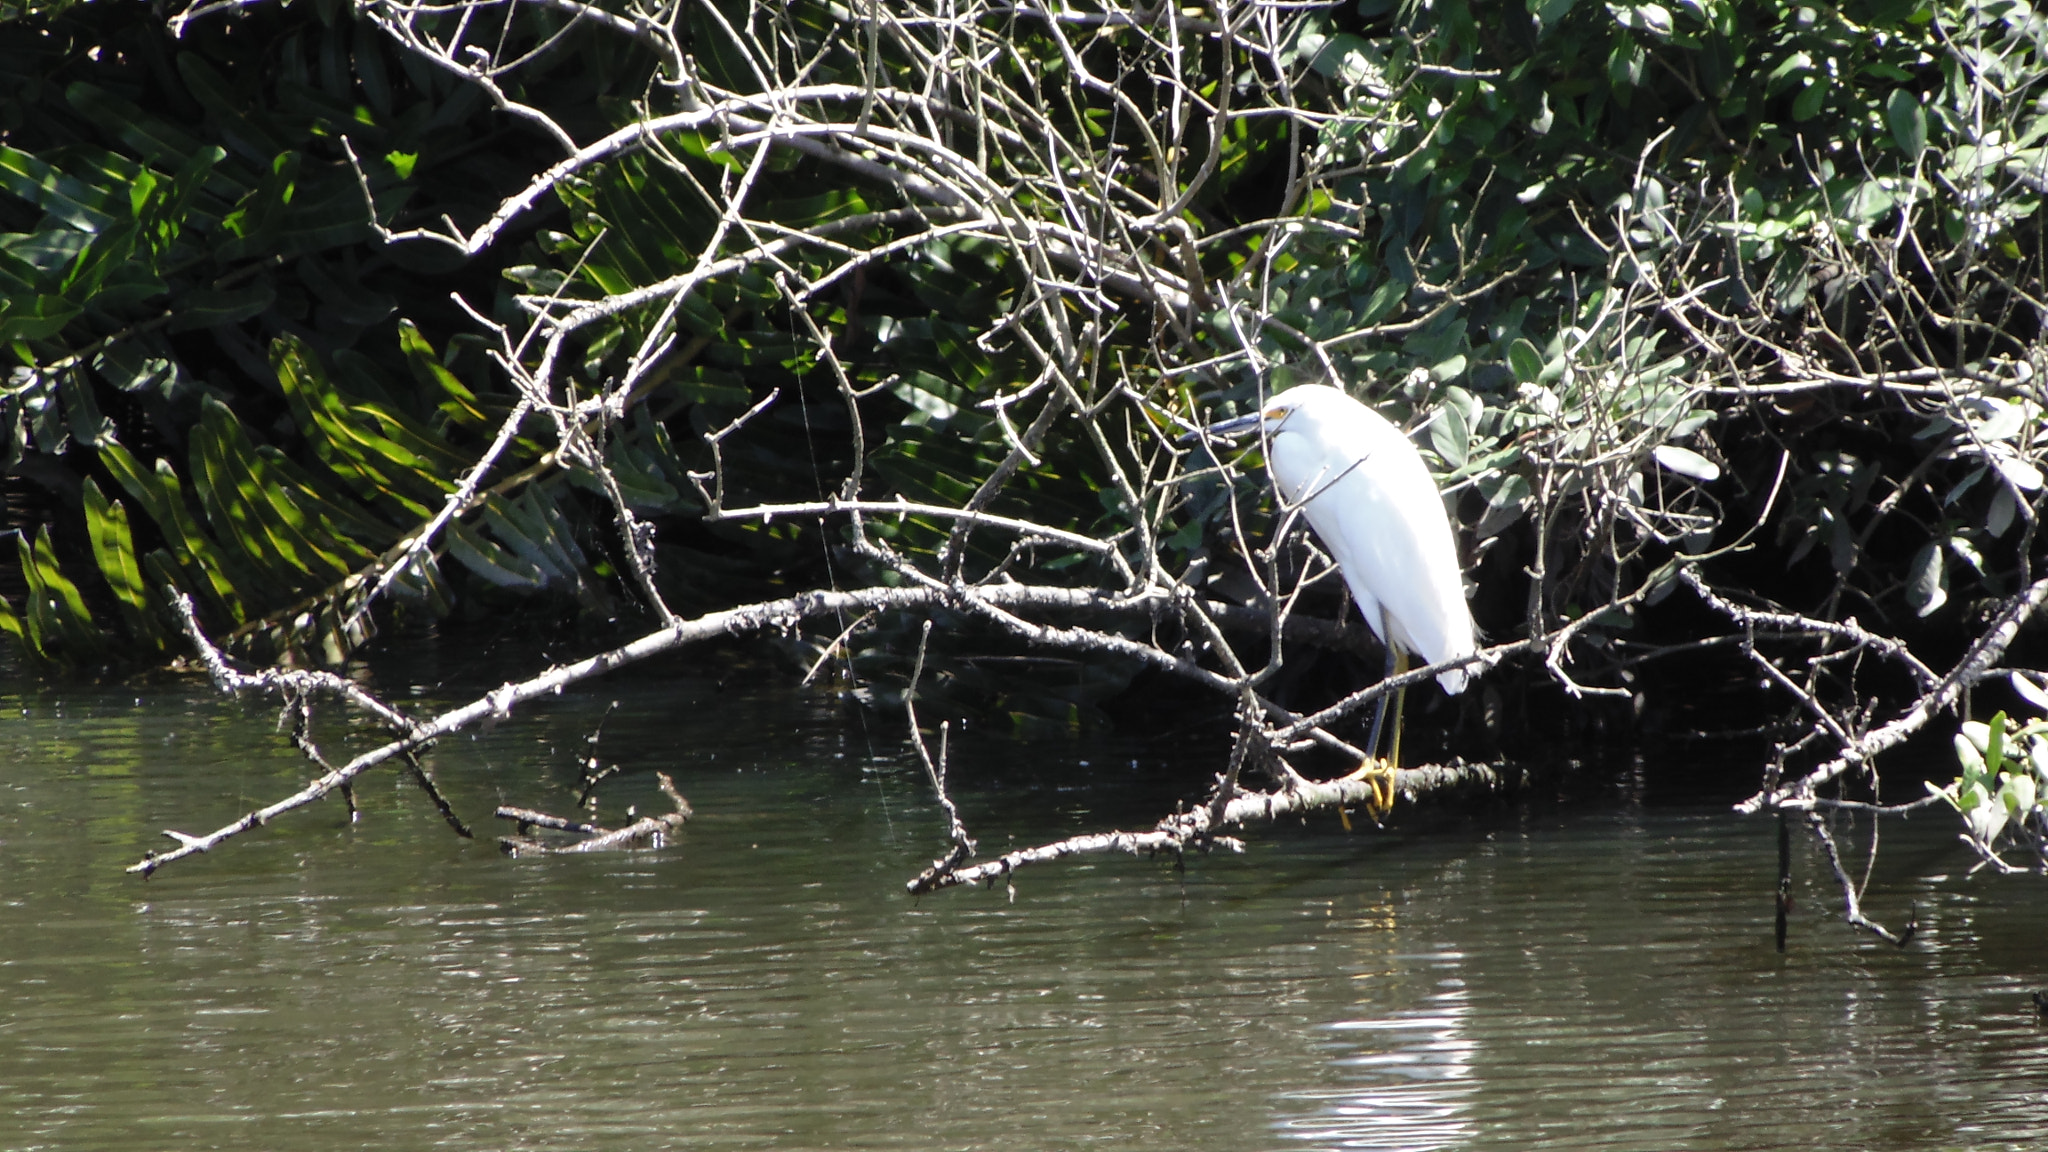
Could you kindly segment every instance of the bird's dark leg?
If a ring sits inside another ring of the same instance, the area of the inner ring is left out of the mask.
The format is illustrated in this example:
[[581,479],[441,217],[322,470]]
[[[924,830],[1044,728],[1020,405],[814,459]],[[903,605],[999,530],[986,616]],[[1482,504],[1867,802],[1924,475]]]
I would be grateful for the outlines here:
[[[1356,770],[1344,779],[1351,780],[1367,780],[1372,784],[1373,794],[1367,805],[1367,812],[1377,823],[1392,809],[1394,798],[1394,785],[1398,759],[1401,728],[1401,704],[1406,690],[1396,692],[1393,708],[1395,718],[1392,754],[1387,760],[1377,756],[1380,736],[1388,708],[1388,698],[1384,695],[1379,699],[1366,750],[1366,758]],[[1404,673],[1408,666],[1407,654],[1390,643],[1388,647],[1388,658],[1383,681]]]
[[[1368,758],[1377,757],[1383,725],[1388,707],[1389,699],[1388,695],[1382,695],[1376,703],[1374,716],[1366,749]],[[1383,681],[1398,674],[1396,670],[1399,662],[1399,654],[1394,645],[1388,642],[1383,673]]]
[[[1391,745],[1387,761],[1390,768],[1397,768],[1401,757],[1401,745],[1403,729],[1403,714],[1405,702],[1406,687],[1405,685],[1394,693],[1393,711],[1394,715],[1394,728]],[[1398,660],[1395,675],[1400,675],[1408,670],[1407,655],[1403,652]]]
[[[1405,687],[1396,691],[1393,704],[1393,732],[1389,756],[1377,762],[1377,770],[1373,773],[1374,797],[1368,811],[1377,823],[1391,811],[1394,800],[1394,788],[1399,759],[1403,721],[1402,711],[1405,698]],[[1389,677],[1401,675],[1407,671],[1409,664],[1407,653],[1396,648]]]

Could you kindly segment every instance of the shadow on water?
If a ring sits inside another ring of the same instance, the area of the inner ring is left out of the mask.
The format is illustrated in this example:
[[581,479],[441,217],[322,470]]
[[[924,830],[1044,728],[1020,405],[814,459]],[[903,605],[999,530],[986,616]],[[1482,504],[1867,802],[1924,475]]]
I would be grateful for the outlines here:
[[[120,873],[165,828],[206,829],[294,788],[305,772],[263,708],[223,701],[192,681],[26,691],[0,698],[0,861],[0,1147],[957,1148],[1278,1149],[2035,1147],[2048,1126],[2048,1038],[2027,997],[2048,982],[2048,898],[2037,879],[1976,879],[1939,819],[1888,828],[1872,912],[1920,918],[1916,943],[1900,952],[1841,928],[1814,860],[1802,855],[1792,950],[1770,946],[1774,829],[1713,807],[1559,807],[1512,812],[1489,827],[1345,834],[1331,822],[1260,832],[1246,855],[1165,862],[1103,857],[1021,875],[1016,887],[907,900],[900,886],[942,846],[925,784],[890,724],[841,711],[828,697],[744,687],[745,671],[705,664],[623,677],[434,749],[430,764],[457,807],[477,824],[496,802],[567,809],[578,760],[602,717],[600,756],[638,772],[607,787],[606,813],[661,804],[645,769],[670,771],[699,813],[675,847],[655,853],[514,860],[451,836],[411,788],[388,774],[365,782],[359,825],[329,803],[143,882]],[[1168,741],[1114,739],[1021,745],[971,732],[956,746],[959,799],[985,850],[1145,819],[1207,777]],[[452,701],[488,684],[488,668],[377,669],[386,691]]]

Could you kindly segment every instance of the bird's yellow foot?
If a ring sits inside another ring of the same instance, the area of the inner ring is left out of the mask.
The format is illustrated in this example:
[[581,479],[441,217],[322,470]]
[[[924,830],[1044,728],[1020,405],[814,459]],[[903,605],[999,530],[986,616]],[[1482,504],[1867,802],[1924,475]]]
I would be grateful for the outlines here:
[[1378,758],[1368,758],[1354,771],[1342,779],[1346,781],[1365,781],[1371,785],[1372,793],[1366,807],[1367,814],[1378,824],[1393,808],[1396,770],[1392,762]]

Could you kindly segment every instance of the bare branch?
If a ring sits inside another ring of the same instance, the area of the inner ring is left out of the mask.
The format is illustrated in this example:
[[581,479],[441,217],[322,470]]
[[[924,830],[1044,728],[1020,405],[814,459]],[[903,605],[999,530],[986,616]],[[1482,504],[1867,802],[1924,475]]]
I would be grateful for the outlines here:
[[[1283,816],[1365,805],[1373,800],[1373,782],[1361,780],[1303,782],[1286,791],[1241,793],[1224,805],[1220,815],[1205,804],[1166,818],[1150,831],[1089,834],[1013,852],[974,866],[950,871],[935,868],[908,882],[907,889],[913,896],[953,886],[988,883],[1007,878],[1018,868],[1081,854],[1117,851],[1138,855],[1174,854],[1219,847],[1232,851],[1243,851],[1243,841],[1219,834],[1220,829],[1269,822]],[[1466,788],[1499,789],[1503,780],[1495,768],[1482,765],[1451,765],[1405,769],[1397,772],[1396,791],[1411,803],[1426,794]]]

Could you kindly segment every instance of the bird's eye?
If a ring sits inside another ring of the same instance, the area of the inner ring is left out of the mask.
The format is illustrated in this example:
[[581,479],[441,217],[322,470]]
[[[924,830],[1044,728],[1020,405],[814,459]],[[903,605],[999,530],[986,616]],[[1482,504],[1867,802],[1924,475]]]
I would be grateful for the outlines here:
[[1283,418],[1286,413],[1286,409],[1275,407],[1269,409],[1263,414],[1265,419],[1276,420]]

